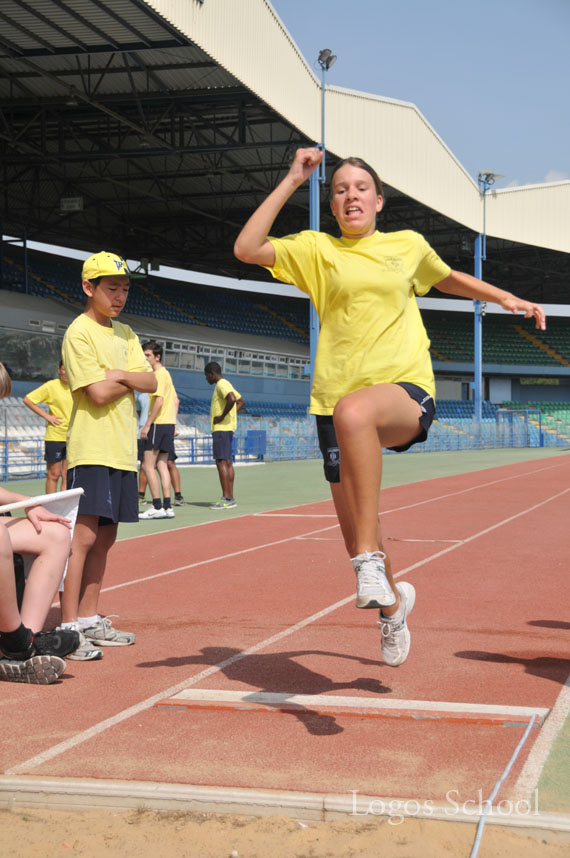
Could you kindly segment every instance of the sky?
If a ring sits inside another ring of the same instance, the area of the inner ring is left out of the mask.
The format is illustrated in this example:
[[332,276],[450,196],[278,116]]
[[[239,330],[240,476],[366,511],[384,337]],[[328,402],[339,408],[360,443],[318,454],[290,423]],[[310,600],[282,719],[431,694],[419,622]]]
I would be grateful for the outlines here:
[[570,0],[379,0],[270,0],[274,8],[304,56],[320,78],[321,72],[316,60],[320,50],[329,47],[338,59],[326,74],[326,83],[414,103],[458,160],[475,180],[480,170],[503,174],[505,178],[497,181],[496,188],[570,179],[570,129],[568,44],[570,33]]

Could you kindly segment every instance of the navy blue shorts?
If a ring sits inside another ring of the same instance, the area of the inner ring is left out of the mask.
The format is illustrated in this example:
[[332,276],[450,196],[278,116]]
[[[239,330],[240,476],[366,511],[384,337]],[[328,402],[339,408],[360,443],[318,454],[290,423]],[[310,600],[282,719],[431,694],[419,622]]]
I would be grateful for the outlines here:
[[215,431],[212,433],[213,447],[213,458],[216,460],[232,460],[232,446],[233,432],[229,431]]
[[145,450],[157,451],[167,453],[169,458],[174,454],[174,438],[175,424],[151,424],[146,441]]
[[52,464],[64,461],[66,458],[66,441],[44,441],[44,459],[48,464]]
[[[323,457],[323,462],[325,478],[328,482],[336,483],[340,482],[340,454],[333,421],[332,415],[316,415],[317,432],[320,450]],[[422,413],[419,419],[421,429],[417,436],[406,445],[388,448],[397,452],[402,452],[407,450],[415,444],[425,442],[430,427],[435,415],[435,406],[433,398],[422,388],[414,384],[406,382],[399,382],[398,385],[404,388],[411,398],[419,403],[422,409]]]
[[146,445],[146,440],[138,437],[137,442],[137,457],[138,461],[142,462],[144,458],[144,453]]
[[80,497],[78,514],[99,516],[99,525],[114,524],[121,522],[138,522],[138,498],[137,473],[98,465],[81,465],[67,471],[67,489],[82,487],[85,493]]

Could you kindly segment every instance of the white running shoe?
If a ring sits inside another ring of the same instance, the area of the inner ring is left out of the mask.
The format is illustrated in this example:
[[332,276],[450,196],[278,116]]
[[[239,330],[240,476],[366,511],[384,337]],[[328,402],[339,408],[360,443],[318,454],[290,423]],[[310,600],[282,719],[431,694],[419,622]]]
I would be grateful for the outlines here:
[[381,648],[382,656],[385,663],[390,666],[399,666],[407,659],[410,649],[411,637],[406,621],[414,606],[416,593],[413,585],[408,582],[403,582],[396,585],[401,599],[400,607],[393,617],[386,617],[380,611],[380,620],[378,624],[382,634]]
[[357,578],[357,592],[356,607],[361,608],[377,608],[393,606],[396,602],[396,596],[392,590],[386,576],[384,563],[385,555],[381,552],[374,553],[364,552],[351,559]]
[[175,514],[174,510],[170,507],[168,509],[164,509],[164,517],[167,518],[171,518],[169,519],[175,518]]
[[153,507],[151,507],[142,513],[139,513],[139,520],[143,520],[162,519],[174,516],[167,516],[164,508],[156,509]]
[[103,652],[84,636],[82,629],[78,623],[73,624],[73,629],[79,632],[80,638],[80,643],[74,652],[66,657],[72,660],[83,661],[100,660],[103,656]]

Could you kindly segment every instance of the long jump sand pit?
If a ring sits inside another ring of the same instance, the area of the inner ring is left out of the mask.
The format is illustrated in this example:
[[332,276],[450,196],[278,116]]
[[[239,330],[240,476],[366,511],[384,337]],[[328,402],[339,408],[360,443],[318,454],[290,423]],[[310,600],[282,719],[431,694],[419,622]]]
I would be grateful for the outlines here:
[[[2,833],[2,854],[14,858],[60,858],[64,856],[119,858],[135,855],[139,858],[258,858],[376,858],[382,855],[404,858],[469,858],[475,838],[476,824],[409,818],[397,824],[386,817],[361,820],[346,820],[305,824],[283,816],[256,817],[188,812],[161,812],[145,810],[133,810],[125,812],[18,809],[0,811],[0,825]],[[570,851],[570,832],[533,829],[516,829],[494,825],[486,825],[476,858],[566,858]]]

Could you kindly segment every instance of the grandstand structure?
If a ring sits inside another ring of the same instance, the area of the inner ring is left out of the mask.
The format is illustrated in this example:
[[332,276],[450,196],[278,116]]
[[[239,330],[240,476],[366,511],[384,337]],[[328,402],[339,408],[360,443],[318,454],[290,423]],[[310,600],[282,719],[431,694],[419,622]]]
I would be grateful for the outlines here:
[[[80,263],[71,254],[35,251],[39,242],[88,254],[105,247],[135,261],[142,276],[133,287],[124,319],[143,337],[155,337],[166,344],[165,360],[181,393],[187,426],[205,426],[208,393],[204,386],[203,365],[217,359],[247,401],[244,431],[255,431],[265,420],[271,433],[279,421],[288,439],[310,437],[304,423],[308,399],[308,301],[289,287],[277,288],[267,273],[241,265],[232,254],[234,238],[254,207],[285,173],[295,148],[320,140],[321,83],[267,0],[207,0],[120,0],[119,4],[98,0],[42,0],[41,7],[5,0],[0,48],[0,107],[4,119],[0,137],[4,192],[0,201],[0,233],[13,238],[0,243],[0,357],[11,367],[17,396],[54,374],[63,331],[84,303],[79,282]],[[483,325],[484,421],[491,444],[500,408],[540,408],[544,416],[532,443],[568,443],[567,404],[570,398],[570,181],[487,192],[485,280],[547,306],[548,331],[538,332],[527,323],[488,307]],[[378,227],[383,230],[417,229],[452,268],[472,272],[474,238],[482,230],[483,200],[478,187],[415,105],[372,94],[326,87],[327,173],[339,158],[358,153],[373,165],[385,181],[386,202]],[[470,302],[431,297],[418,300],[430,338],[437,386],[439,424],[432,434],[434,444],[472,443],[470,428],[473,369],[473,321]],[[308,188],[302,188],[284,210],[275,226],[278,235],[308,227]],[[323,195],[321,228],[336,230]],[[176,280],[166,276],[168,266],[200,274]]]

